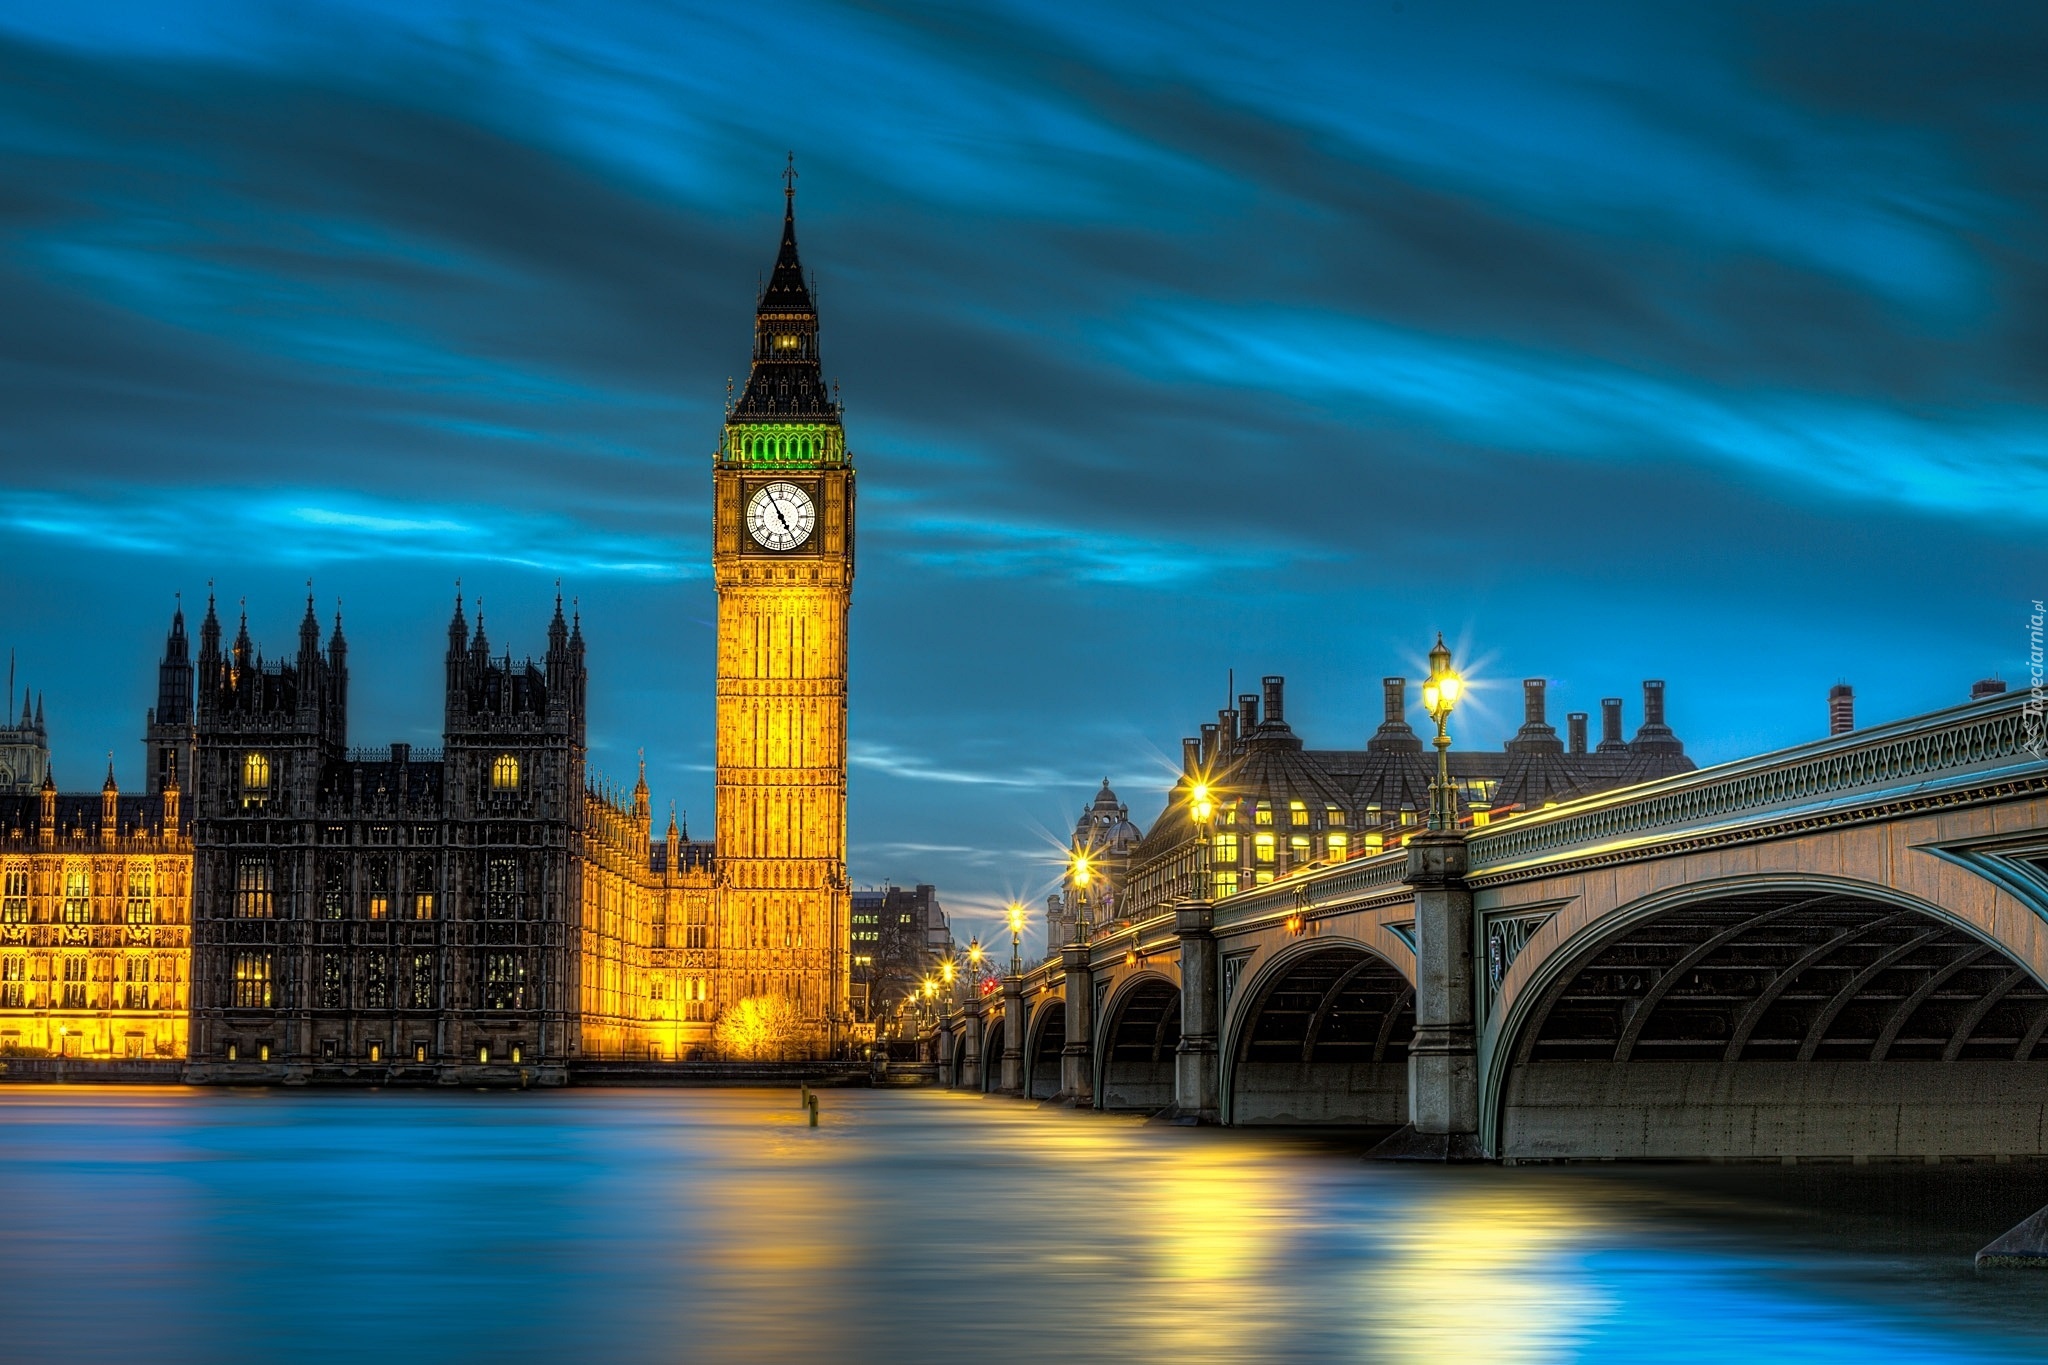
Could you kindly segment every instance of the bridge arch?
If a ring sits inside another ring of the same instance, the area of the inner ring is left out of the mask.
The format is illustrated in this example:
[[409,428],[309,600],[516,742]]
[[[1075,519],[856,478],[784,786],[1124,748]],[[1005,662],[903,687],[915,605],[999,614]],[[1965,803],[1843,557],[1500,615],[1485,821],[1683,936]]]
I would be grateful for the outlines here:
[[1026,1032],[1027,1043],[1023,1057],[1022,1093],[1025,1098],[1050,1099],[1059,1093],[1061,1085],[1061,1061],[1066,1035],[1064,1002],[1055,995],[1039,1006],[1031,1016]]
[[980,1091],[990,1093],[1000,1089],[1002,1082],[1001,1072],[1003,1055],[1006,1049],[1006,1021],[1002,1012],[992,1010],[984,1024],[982,1060],[980,1070]]
[[1225,1123],[1380,1126],[1394,1128],[1408,1121],[1407,1050],[1414,1031],[1413,986],[1395,964],[1359,941],[1334,936],[1314,939],[1274,954],[1245,988],[1242,1005],[1232,1011],[1223,1046],[1220,1099]]
[[1896,888],[1821,874],[1777,874],[1682,885],[1638,898],[1587,922],[1562,942],[1529,944],[1543,955],[1524,971],[1512,971],[1487,1037],[1481,1106],[1487,1149],[1507,1158],[1777,1158],[1799,1156],[1914,1158],[1943,1155],[2033,1155],[2048,1152],[2048,992],[2030,961],[2035,945],[2001,944],[1991,925]]
[[1180,991],[1176,980],[1162,972],[1146,969],[1123,979],[1105,999],[1097,1031],[1095,1105],[1100,1109],[1154,1112],[1169,1107],[1174,1102],[1175,1056],[1180,1037]]

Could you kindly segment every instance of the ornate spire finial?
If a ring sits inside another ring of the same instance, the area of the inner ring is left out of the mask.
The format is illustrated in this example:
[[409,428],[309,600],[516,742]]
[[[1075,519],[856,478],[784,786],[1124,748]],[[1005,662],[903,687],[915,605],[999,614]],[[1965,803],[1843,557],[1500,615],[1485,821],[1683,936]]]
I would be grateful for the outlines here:
[[793,150],[788,153],[787,165],[783,176],[785,183],[786,198],[793,204],[795,185],[798,175],[794,165],[794,155]]

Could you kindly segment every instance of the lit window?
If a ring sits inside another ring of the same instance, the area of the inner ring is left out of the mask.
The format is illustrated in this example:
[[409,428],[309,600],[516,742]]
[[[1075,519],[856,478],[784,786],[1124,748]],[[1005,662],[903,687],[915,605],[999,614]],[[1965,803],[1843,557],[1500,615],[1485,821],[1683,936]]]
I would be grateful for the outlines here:
[[1239,887],[1239,873],[1234,870],[1216,872],[1213,878],[1212,894],[1216,898],[1222,898],[1237,894]]
[[1376,854],[1382,851],[1384,846],[1384,836],[1376,830],[1366,834],[1364,844],[1365,850],[1368,855]]
[[799,344],[799,338],[793,334],[777,334],[774,338],[774,347],[779,350],[795,350]]
[[420,892],[414,894],[413,901],[414,919],[424,920],[433,918],[435,906],[435,895],[430,892]]
[[61,1008],[70,1009],[86,1009],[86,987],[88,964],[86,958],[73,956],[64,959],[62,966],[62,985]]
[[368,1060],[373,1063],[381,1062],[381,1043],[375,1042],[371,1042],[368,1046]]
[[1272,863],[1275,858],[1275,839],[1273,835],[1261,833],[1255,836],[1254,842],[1255,860],[1260,863]]
[[491,781],[492,789],[499,791],[513,791],[518,789],[520,772],[518,758],[509,754],[501,754],[493,761]]
[[145,1010],[149,1008],[150,963],[146,957],[130,957],[123,962],[123,1008],[129,1010]]
[[84,924],[90,922],[90,890],[88,873],[82,868],[67,868],[64,875],[63,922],[67,924]]
[[1341,827],[1347,824],[1346,812],[1337,806],[1327,806],[1325,814],[1325,824],[1331,827]]
[[233,1005],[238,1008],[269,1008],[272,1003],[272,964],[269,954],[258,952],[239,952],[234,956],[233,971]]
[[482,1007],[494,1010],[520,1009],[525,1007],[525,961],[521,955],[510,953],[492,953],[485,956]]
[[[364,1005],[371,1009],[386,1009],[389,1004],[390,963],[388,957],[381,953],[372,953],[364,959]],[[377,1060],[373,1052],[372,1060]]]
[[25,1004],[24,995],[25,991],[26,963],[21,956],[11,956],[0,961],[0,1008],[23,1008]]
[[1295,863],[1310,861],[1311,853],[1311,839],[1305,835],[1298,835],[1290,837],[1290,860]]
[[1304,828],[1309,826],[1309,815],[1305,803],[1297,800],[1289,803],[1291,826]]
[[1233,831],[1216,835],[1213,842],[1212,865],[1235,867],[1239,861],[1240,857],[1239,837]]
[[374,921],[389,919],[390,898],[388,894],[378,893],[370,896],[368,902],[368,918]]
[[260,856],[243,856],[237,866],[235,917],[245,919],[271,919],[273,912],[273,869],[268,859]]
[[1326,836],[1326,843],[1329,861],[1342,861],[1348,857],[1349,851],[1348,835],[1343,832],[1333,831]]
[[29,874],[26,866],[17,865],[8,867],[0,881],[0,923],[14,924],[27,923],[29,916]]
[[1416,821],[1416,812],[1413,807],[1404,805],[1400,812],[1400,824],[1404,826],[1412,826]]
[[1254,823],[1263,826],[1270,826],[1273,822],[1273,814],[1270,804],[1264,801],[1257,803],[1254,816]]
[[147,862],[137,861],[129,864],[127,880],[127,907],[126,916],[128,924],[143,925],[151,923],[153,918],[153,885],[152,868]]
[[1264,885],[1272,883],[1276,877],[1271,869],[1261,868],[1255,872],[1254,880],[1256,885]]
[[1490,810],[1484,806],[1472,808],[1472,822],[1475,828],[1487,827],[1490,822]]

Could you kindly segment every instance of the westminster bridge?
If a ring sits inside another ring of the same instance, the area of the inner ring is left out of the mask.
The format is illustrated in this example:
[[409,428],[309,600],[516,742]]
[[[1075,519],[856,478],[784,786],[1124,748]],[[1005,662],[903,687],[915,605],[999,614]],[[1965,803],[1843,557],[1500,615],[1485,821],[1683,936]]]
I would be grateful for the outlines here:
[[1218,901],[1181,898],[1170,913],[1107,929],[949,1012],[926,1036],[943,1079],[970,1090],[1228,1124],[1348,1125],[1394,1129],[1381,1154],[1426,1158],[1907,1158],[2048,1156],[2048,766],[2038,755],[2039,717],[2019,692],[1558,806],[1475,831],[1418,835],[1406,848],[1301,874]]

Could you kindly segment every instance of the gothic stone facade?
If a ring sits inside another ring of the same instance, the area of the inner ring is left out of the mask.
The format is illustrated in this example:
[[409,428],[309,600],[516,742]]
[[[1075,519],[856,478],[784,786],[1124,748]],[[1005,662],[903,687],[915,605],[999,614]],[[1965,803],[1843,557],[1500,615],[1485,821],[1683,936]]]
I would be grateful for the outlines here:
[[398,744],[372,753],[347,749],[347,651],[338,620],[324,647],[309,600],[295,656],[272,662],[256,653],[245,624],[224,650],[212,604],[200,635],[195,723],[193,924],[196,941],[189,1076],[196,1081],[277,1080],[565,1080],[567,1063],[582,1056],[677,1056],[686,1032],[661,1009],[681,994],[654,979],[655,950],[671,906],[684,900],[690,857],[658,859],[650,835],[644,773],[630,810],[588,787],[585,770],[586,646],[558,603],[541,661],[492,655],[480,612],[472,635],[459,600],[448,630],[443,749],[436,755]]

